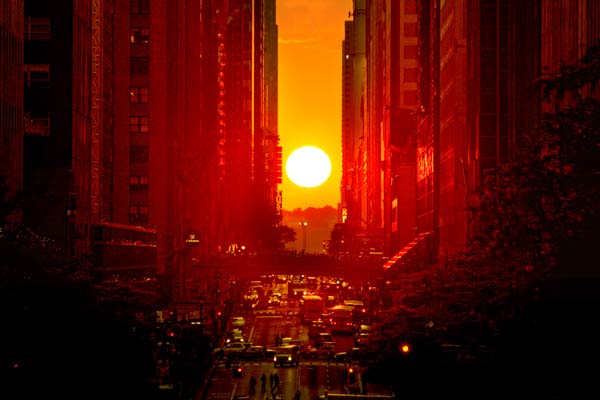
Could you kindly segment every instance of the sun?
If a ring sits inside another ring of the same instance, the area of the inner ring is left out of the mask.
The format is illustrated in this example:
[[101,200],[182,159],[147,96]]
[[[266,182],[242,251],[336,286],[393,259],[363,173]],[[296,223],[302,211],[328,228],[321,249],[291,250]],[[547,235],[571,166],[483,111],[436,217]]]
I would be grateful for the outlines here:
[[304,146],[293,151],[286,161],[286,172],[289,179],[298,186],[308,188],[316,187],[321,185],[329,178],[331,171],[331,161],[325,152],[319,148],[312,146]]

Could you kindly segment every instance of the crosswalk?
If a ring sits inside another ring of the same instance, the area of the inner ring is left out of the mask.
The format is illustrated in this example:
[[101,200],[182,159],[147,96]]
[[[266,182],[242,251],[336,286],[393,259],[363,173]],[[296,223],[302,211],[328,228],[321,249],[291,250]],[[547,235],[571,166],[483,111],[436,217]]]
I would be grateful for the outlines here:
[[[328,362],[325,360],[302,360],[299,365],[302,366],[326,366],[333,367],[337,366],[342,367],[348,365],[341,362],[335,363],[337,362]],[[271,365],[274,363],[271,361],[241,361],[238,365],[245,366],[254,366]],[[216,365],[223,368],[227,367],[225,362],[221,362]]]

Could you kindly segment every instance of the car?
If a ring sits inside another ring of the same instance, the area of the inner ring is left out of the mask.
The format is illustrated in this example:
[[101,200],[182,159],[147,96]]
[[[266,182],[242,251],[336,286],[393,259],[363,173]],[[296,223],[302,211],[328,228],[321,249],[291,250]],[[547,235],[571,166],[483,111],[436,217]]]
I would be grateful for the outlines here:
[[360,333],[354,336],[354,344],[358,347],[368,345],[370,337],[370,334],[368,333]]
[[274,306],[279,307],[281,303],[280,297],[276,296],[271,296],[269,300],[268,299],[268,304]]
[[253,345],[244,350],[238,354],[238,358],[247,360],[251,360],[264,359],[266,354],[266,350],[265,346]]
[[226,343],[241,342],[245,342],[242,331],[238,329],[233,329],[232,331],[228,333],[226,341]]
[[245,318],[240,316],[236,317],[235,316],[232,320],[232,326],[236,328],[241,328],[245,327]]
[[274,367],[287,365],[294,366],[299,365],[300,358],[300,354],[299,350],[297,346],[281,346],[276,349],[276,353],[273,359],[274,363]]
[[[235,356],[249,347],[249,343],[237,342],[227,343],[222,349],[222,350],[221,354],[224,356],[229,357]],[[219,349],[215,349],[216,351]]]
[[336,352],[333,358],[336,363],[347,363],[351,362],[351,357],[350,353],[346,352],[338,352],[337,354]]

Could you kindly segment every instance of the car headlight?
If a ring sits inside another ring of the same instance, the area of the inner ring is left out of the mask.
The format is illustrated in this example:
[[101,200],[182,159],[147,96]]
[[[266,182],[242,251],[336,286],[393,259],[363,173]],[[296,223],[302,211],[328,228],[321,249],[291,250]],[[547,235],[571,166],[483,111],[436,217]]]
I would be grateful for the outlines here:
[[288,356],[288,361],[291,361],[292,359],[292,357],[290,356]]

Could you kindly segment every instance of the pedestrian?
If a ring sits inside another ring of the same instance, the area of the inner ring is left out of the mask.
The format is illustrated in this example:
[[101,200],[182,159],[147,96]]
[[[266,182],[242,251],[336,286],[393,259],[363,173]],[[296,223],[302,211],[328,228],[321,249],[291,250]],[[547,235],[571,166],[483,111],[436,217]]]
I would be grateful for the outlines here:
[[276,389],[278,393],[280,391],[279,384],[280,382],[279,377],[277,372],[275,372],[274,377],[274,390]]
[[254,394],[255,392],[255,387],[257,383],[257,382],[253,375],[250,378],[250,394]]
[[301,398],[301,393],[299,389],[298,389],[295,394],[293,398],[293,400],[300,400]]
[[274,381],[274,377],[272,373],[271,373],[269,377],[269,381],[271,390],[273,389]]
[[263,373],[260,378],[261,382],[261,393],[265,393],[266,391],[266,375]]

